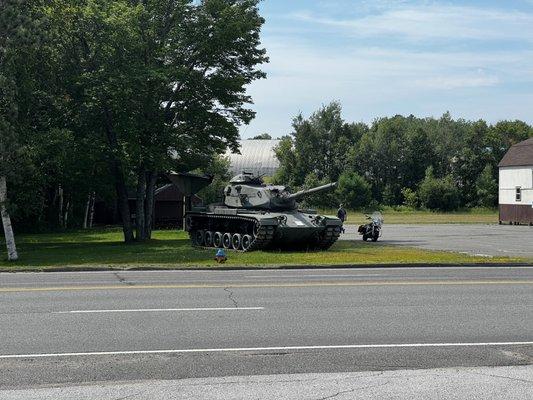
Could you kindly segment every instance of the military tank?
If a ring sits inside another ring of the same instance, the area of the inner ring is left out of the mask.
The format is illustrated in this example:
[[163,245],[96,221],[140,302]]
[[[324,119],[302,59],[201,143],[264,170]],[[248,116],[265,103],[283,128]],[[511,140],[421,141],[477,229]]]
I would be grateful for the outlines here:
[[297,201],[307,195],[335,188],[336,182],[292,193],[285,186],[265,185],[262,179],[251,174],[243,173],[232,178],[224,190],[224,203],[211,204],[206,207],[197,207],[186,213],[185,225],[194,246],[232,249],[239,251],[250,251],[275,248],[288,249],[311,249],[326,250],[339,238],[343,222],[337,217],[320,215],[310,210],[299,210]]

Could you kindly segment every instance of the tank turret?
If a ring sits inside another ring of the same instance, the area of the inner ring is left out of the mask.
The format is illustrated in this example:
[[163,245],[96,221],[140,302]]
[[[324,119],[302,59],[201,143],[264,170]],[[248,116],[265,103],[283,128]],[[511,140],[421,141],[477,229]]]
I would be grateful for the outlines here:
[[229,207],[250,209],[271,210],[293,210],[297,208],[297,201],[306,196],[315,193],[332,189],[336,186],[336,182],[312,188],[299,191],[295,193],[291,193],[289,188],[285,186],[271,185],[265,185],[260,177],[256,177],[250,174],[240,174],[231,179],[229,184],[224,190],[224,204]]

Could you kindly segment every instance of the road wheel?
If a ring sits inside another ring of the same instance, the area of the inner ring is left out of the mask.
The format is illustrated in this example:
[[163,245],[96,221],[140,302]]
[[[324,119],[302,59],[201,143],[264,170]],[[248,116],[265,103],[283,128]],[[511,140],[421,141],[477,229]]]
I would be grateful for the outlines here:
[[377,233],[374,233],[372,237],[372,241],[375,242],[378,240],[379,236],[379,232],[375,232]]
[[242,249],[245,251],[249,249],[252,243],[253,238],[252,237],[251,235],[245,234],[244,236],[243,234],[241,241]]
[[232,244],[232,234],[230,233],[224,233],[222,240],[222,244],[224,248],[228,249],[231,248]]
[[204,235],[204,240],[205,246],[210,247],[214,246],[213,245],[214,233],[211,231],[206,231]]
[[222,247],[223,245],[225,249],[231,249],[231,233],[227,232],[222,237]]
[[234,234],[233,234],[231,242],[232,244],[232,248],[236,250],[240,250],[241,248],[242,241],[242,237],[240,234],[236,233]]
[[219,248],[223,246],[223,234],[220,232],[215,232],[213,237],[213,241],[214,247],[215,247]]
[[261,227],[261,225],[259,221],[256,221],[256,222],[253,229],[253,236],[256,237],[258,235],[260,227]]
[[365,234],[364,233],[362,237],[363,241],[367,241],[368,240],[368,236]]
[[193,236],[194,240],[194,244],[198,246],[203,246],[205,242],[204,230],[198,230],[196,231],[194,231]]

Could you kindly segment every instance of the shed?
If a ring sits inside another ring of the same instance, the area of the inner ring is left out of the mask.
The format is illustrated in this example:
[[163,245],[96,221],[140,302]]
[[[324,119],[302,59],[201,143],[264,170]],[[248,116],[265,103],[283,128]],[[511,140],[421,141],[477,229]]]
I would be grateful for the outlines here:
[[230,169],[233,176],[245,172],[252,173],[257,176],[260,175],[273,176],[279,167],[279,162],[275,154],[274,149],[281,141],[274,139],[270,140],[251,139],[247,140],[240,140],[240,154],[228,152],[226,154],[230,161]]
[[[154,197],[154,214],[153,216],[154,228],[158,229],[165,228],[182,228],[184,209],[184,195],[175,184],[165,184],[155,190]],[[120,223],[120,216],[117,210],[116,204],[109,204],[102,200],[97,200],[95,205],[94,224],[99,225],[111,225]],[[135,191],[132,190],[128,199],[131,217],[133,224],[135,224],[136,198]],[[191,199],[193,204],[197,204],[201,203],[201,199],[194,194]]]
[[533,137],[512,146],[505,155],[498,165],[499,169],[499,219],[500,223],[506,222],[512,224],[526,224],[533,225]]

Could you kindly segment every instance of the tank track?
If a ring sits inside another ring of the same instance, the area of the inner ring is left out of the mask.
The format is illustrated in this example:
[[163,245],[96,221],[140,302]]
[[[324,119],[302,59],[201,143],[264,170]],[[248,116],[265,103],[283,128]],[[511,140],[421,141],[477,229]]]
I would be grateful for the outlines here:
[[[260,225],[256,229],[254,236],[252,234],[253,240],[247,250],[237,250],[230,248],[228,250],[243,252],[247,252],[266,249],[271,243],[274,237],[275,226],[269,225]],[[203,217],[208,219],[231,220],[236,220],[249,222],[255,225],[258,221],[256,219],[244,217],[225,215],[209,215]],[[189,237],[192,243],[195,247],[209,249],[213,249],[214,246],[197,246],[193,237],[194,230],[189,231],[189,232]],[[243,233],[241,232],[230,232],[235,233]]]
[[336,226],[327,226],[322,236],[316,246],[317,249],[322,250],[327,250],[336,242],[340,235],[341,230],[340,226],[334,225]]

